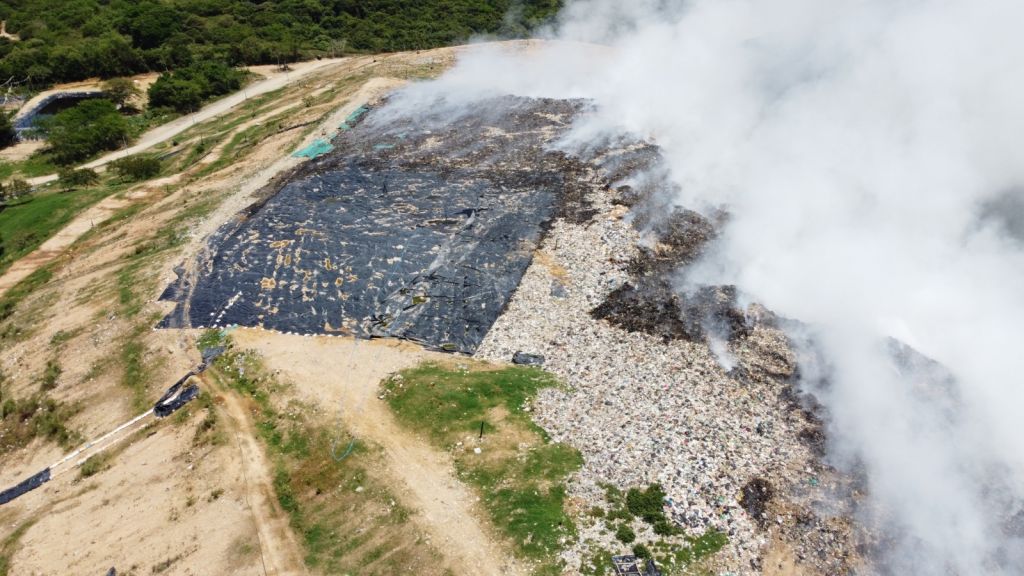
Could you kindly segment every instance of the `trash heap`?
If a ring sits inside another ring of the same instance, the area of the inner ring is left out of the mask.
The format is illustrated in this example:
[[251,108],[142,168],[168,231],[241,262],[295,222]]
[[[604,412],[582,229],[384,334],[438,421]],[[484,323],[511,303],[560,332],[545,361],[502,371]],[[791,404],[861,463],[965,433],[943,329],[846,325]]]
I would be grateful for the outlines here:
[[[504,362],[532,354],[567,387],[547,390],[534,400],[535,420],[557,441],[569,442],[584,454],[584,466],[568,487],[583,511],[602,501],[605,483],[624,489],[658,483],[666,489],[665,513],[693,537],[713,528],[727,535],[730,543],[714,560],[719,573],[761,574],[769,549],[782,550],[814,574],[845,574],[856,561],[849,517],[847,483],[820,461],[821,424],[792,387],[796,360],[770,312],[756,306],[739,309],[734,289],[718,286],[679,290],[680,268],[695,260],[725,220],[718,215],[704,216],[665,204],[669,185],[647,181],[648,189],[622,183],[640,181],[636,174],[656,172],[657,150],[638,143],[598,152],[589,160],[600,168],[586,196],[596,215],[589,223],[556,219],[510,303],[477,350],[477,357]],[[628,551],[601,522],[580,515],[578,541],[563,557],[576,570],[598,551]],[[649,528],[636,524],[637,542],[656,540]],[[717,358],[711,346],[721,346]]]

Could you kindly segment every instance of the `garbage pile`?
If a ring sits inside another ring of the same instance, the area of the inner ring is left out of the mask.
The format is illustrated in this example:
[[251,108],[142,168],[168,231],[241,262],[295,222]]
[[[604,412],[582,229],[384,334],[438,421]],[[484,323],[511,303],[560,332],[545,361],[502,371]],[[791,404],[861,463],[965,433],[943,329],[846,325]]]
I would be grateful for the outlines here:
[[[570,496],[589,505],[604,501],[604,483],[624,489],[658,483],[666,490],[665,513],[692,537],[714,528],[726,534],[730,542],[714,559],[718,573],[761,574],[768,546],[784,546],[810,573],[845,574],[857,562],[849,508],[843,508],[845,482],[821,461],[811,441],[821,438],[821,426],[790,386],[797,361],[770,314],[756,307],[740,308],[734,289],[710,286],[687,293],[676,285],[679,267],[695,259],[723,222],[718,215],[705,216],[678,210],[673,218],[655,218],[674,209],[656,204],[665,192],[641,177],[617,186],[633,170],[651,170],[651,148],[634,144],[594,155],[603,179],[595,180],[586,195],[597,214],[587,224],[561,218],[554,222],[512,300],[477,350],[477,357],[508,362],[521,350],[544,357],[544,369],[556,374],[567,387],[542,391],[532,407],[535,420],[557,441],[569,442],[584,454],[584,466],[569,484]],[[579,518],[579,540],[563,556],[569,567],[578,567],[596,552],[621,547],[600,521]],[[720,337],[734,365],[723,365],[710,347]],[[636,529],[638,542],[654,542],[658,537],[648,528]]]

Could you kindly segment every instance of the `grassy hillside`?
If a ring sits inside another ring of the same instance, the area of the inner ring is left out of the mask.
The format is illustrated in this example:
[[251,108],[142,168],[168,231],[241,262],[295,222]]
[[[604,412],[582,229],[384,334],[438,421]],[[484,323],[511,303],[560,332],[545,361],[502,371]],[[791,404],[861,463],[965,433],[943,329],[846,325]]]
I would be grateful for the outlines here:
[[109,77],[184,67],[195,61],[223,60],[233,65],[278,63],[316,56],[356,52],[396,51],[436,47],[463,41],[476,34],[493,33],[509,36],[521,35],[557,12],[562,0],[425,0],[414,2],[394,0],[9,0],[0,2],[0,19],[6,19],[8,32],[20,36],[20,41],[0,40],[0,76],[28,79],[36,86],[97,76]]

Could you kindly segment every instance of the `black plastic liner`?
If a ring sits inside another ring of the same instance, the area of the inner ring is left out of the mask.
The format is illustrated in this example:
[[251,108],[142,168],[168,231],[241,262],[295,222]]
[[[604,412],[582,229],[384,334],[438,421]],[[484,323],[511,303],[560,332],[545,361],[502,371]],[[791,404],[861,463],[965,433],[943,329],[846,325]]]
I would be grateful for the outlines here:
[[581,105],[577,102],[504,98],[486,104],[455,119],[433,116],[375,122],[373,111],[363,123],[335,138],[335,151],[306,164],[284,182],[267,191],[268,198],[216,233],[201,261],[166,290],[162,298],[179,304],[160,327],[258,326],[283,332],[405,338],[442,350],[472,353],[505,307],[530,262],[549,222],[555,217],[590,218],[577,177],[583,169],[580,163],[548,148],[549,141],[558,136]]
[[46,469],[28,478],[17,485],[4,491],[0,492],[0,505],[5,504],[39,487],[50,480],[51,476],[50,468]]
[[158,418],[163,418],[172,414],[197,396],[201,390],[194,384],[185,386],[186,381],[194,374],[191,372],[171,386],[155,404],[153,409],[154,415]]

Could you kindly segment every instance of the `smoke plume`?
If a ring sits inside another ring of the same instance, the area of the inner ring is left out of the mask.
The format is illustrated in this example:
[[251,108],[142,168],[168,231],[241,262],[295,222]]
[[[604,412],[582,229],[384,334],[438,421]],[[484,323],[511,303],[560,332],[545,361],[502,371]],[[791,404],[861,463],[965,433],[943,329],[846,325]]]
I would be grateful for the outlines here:
[[829,364],[828,385],[813,390],[830,414],[831,461],[865,470],[871,499],[861,520],[886,530],[877,571],[910,574],[1024,574],[1024,389],[1024,355],[1019,331],[1024,324],[1024,158],[1017,146],[1024,129],[1024,79],[1022,75],[1024,3],[1007,0],[700,0],[685,2],[580,0],[569,3],[547,36],[558,41],[515,50],[500,46],[472,51],[445,78],[407,93],[402,98],[443,98],[453,103],[495,94],[591,99],[594,110],[578,121],[564,145],[576,149],[626,133],[649,139],[662,147],[675,204],[697,210],[725,209],[731,214],[714,247],[689,273],[690,282],[737,285],[749,298],[809,326]]

